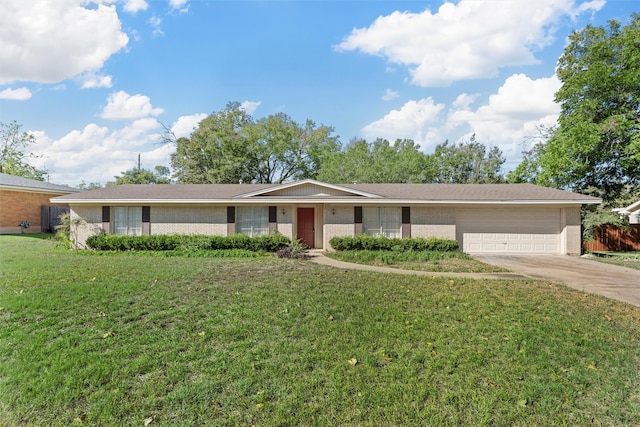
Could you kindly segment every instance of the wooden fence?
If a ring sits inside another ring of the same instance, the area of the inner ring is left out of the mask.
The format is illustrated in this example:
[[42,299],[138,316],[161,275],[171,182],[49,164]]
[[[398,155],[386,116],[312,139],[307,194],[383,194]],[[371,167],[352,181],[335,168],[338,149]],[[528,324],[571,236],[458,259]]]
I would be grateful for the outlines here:
[[584,245],[585,251],[640,251],[640,224],[631,225],[631,231],[628,232],[612,225],[604,225],[599,227],[597,231],[595,240],[591,242],[585,240]]
[[41,206],[41,231],[51,233],[55,232],[55,226],[60,225],[60,214],[67,213],[71,210],[67,207],[51,206],[44,205],[46,206]]

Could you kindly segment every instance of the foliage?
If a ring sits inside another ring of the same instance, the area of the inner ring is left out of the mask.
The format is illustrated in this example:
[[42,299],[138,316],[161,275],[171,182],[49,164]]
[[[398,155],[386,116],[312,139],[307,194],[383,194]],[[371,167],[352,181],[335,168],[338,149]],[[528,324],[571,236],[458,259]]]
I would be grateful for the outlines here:
[[520,177],[538,184],[581,192],[594,189],[598,192],[593,193],[607,202],[616,200],[624,188],[640,184],[640,50],[637,43],[640,38],[640,14],[634,14],[627,26],[623,27],[616,21],[611,21],[606,28],[589,26],[570,35],[568,45],[559,60],[557,74],[563,85],[555,96],[562,108],[557,129],[553,130],[546,142],[539,143],[520,171]]
[[36,142],[33,134],[20,131],[21,126],[15,121],[10,122],[12,123],[7,124],[0,122],[0,167],[3,173],[43,181],[46,171],[40,170],[28,164],[27,159],[35,156],[25,154],[25,150]]
[[102,188],[101,184],[97,182],[93,182],[87,183],[83,180],[77,187],[79,189],[84,191],[88,191]]
[[228,103],[224,110],[212,114],[200,122],[197,128],[188,138],[180,138],[175,141],[176,151],[172,156],[171,161],[178,183],[233,183],[244,182],[277,183],[292,179],[315,178],[322,159],[330,153],[339,150],[337,138],[332,135],[333,127],[318,126],[308,119],[303,127],[281,112],[256,121],[237,103]]
[[344,151],[334,152],[327,157],[318,171],[318,179],[325,182],[342,183],[397,183],[422,182],[425,157],[424,153],[419,151],[420,147],[411,140],[405,139],[396,140],[393,145],[384,139],[377,139],[371,144],[362,139],[351,141]]
[[19,236],[0,236],[0,379],[0,424],[9,426],[90,425],[174,426],[313,425],[549,426],[640,425],[638,366],[640,362],[640,315],[635,307],[547,282],[528,280],[479,280],[382,274],[331,268],[272,257],[249,259],[167,257],[162,259],[138,254],[56,250],[54,242]]
[[336,236],[331,238],[329,242],[332,248],[338,251],[365,250],[394,251],[402,252],[407,251],[438,251],[443,252],[456,251],[459,246],[456,240],[445,239],[433,237],[429,238],[424,238],[420,237],[414,238],[400,238],[374,237],[361,234],[354,236]]
[[97,234],[89,237],[86,242],[87,246],[92,249],[99,250],[124,251],[146,251],[199,250],[219,250],[240,249],[254,251],[274,252],[290,244],[290,239],[278,233],[268,235],[253,237],[241,234],[226,236],[186,235],[144,235],[140,236],[107,234]]
[[477,141],[474,133],[469,141],[456,144],[443,143],[436,146],[434,153],[428,156],[426,161],[425,182],[466,184],[479,183],[501,183],[505,181],[501,168],[505,161],[501,151],[497,146],[489,149],[483,144]]
[[276,255],[278,258],[295,259],[308,259],[307,246],[303,244],[300,240],[294,240],[287,246],[280,249],[276,251]]
[[129,184],[167,184],[171,183],[169,176],[170,172],[169,168],[162,166],[155,166],[154,170],[133,168],[123,172],[121,176],[115,176],[115,181],[106,183],[107,187],[116,185]]

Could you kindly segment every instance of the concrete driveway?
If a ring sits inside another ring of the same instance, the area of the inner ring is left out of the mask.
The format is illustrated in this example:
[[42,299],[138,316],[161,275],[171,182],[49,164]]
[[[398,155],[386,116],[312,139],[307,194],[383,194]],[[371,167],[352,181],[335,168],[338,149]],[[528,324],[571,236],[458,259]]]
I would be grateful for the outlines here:
[[625,302],[640,307],[640,270],[636,270],[607,264],[581,257],[557,255],[487,255],[475,254],[473,257],[483,262],[506,268],[512,271],[529,277],[545,279],[550,281],[563,283],[572,288]]

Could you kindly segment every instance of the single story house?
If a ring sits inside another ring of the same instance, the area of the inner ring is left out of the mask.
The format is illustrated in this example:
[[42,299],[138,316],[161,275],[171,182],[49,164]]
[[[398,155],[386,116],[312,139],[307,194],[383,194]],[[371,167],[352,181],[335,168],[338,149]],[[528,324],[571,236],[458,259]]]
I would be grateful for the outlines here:
[[[35,233],[43,231],[50,231],[50,220],[57,219],[56,214],[60,212],[62,207],[68,209],[68,205],[61,205],[51,206],[50,199],[54,196],[59,196],[82,191],[71,187],[7,174],[0,173],[0,234],[14,234],[22,231]],[[19,225],[26,221],[31,225],[25,230]]]
[[464,251],[472,253],[504,253],[581,254],[581,205],[601,203],[600,198],[527,184],[332,184],[311,180],[277,184],[211,184],[121,185],[53,198],[51,202],[71,205],[72,221],[76,219],[76,241],[83,244],[90,235],[100,232],[122,234],[194,234],[227,235],[237,233],[260,235],[277,231],[293,239],[299,239],[309,247],[330,250],[329,240],[333,237],[361,234],[392,237],[437,237],[457,240]]

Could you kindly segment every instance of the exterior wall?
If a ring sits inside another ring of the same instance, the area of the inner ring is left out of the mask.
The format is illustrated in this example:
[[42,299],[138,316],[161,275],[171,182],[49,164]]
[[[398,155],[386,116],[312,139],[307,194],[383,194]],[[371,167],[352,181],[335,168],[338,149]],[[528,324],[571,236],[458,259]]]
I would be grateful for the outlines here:
[[72,239],[76,242],[75,249],[85,249],[86,247],[85,243],[87,238],[102,231],[102,206],[72,206],[70,214]]
[[432,237],[456,240],[455,208],[442,207],[419,207],[411,206],[411,237],[423,237],[425,238]]
[[150,209],[150,230],[151,234],[191,234],[214,235],[227,235],[227,229],[226,206],[185,207],[173,206],[152,206]]
[[336,236],[350,236],[354,235],[354,206],[335,205],[335,206],[325,204],[323,218],[323,248],[326,250],[332,250],[332,249],[329,243],[330,239]]
[[281,234],[291,239],[295,238],[294,237],[293,221],[294,211],[294,207],[286,205],[284,206],[277,206],[277,231]]
[[[41,206],[47,206],[51,205],[50,198],[62,195],[65,193],[45,193],[0,189],[0,234],[21,233],[21,228],[19,225],[22,221],[27,220],[32,224],[25,232],[30,233],[36,233],[41,231]],[[65,206],[63,205],[53,205],[56,206]]]
[[561,234],[561,248],[563,254],[579,256],[581,253],[582,248],[581,223],[581,207],[568,207],[561,210],[561,223],[562,227]]

